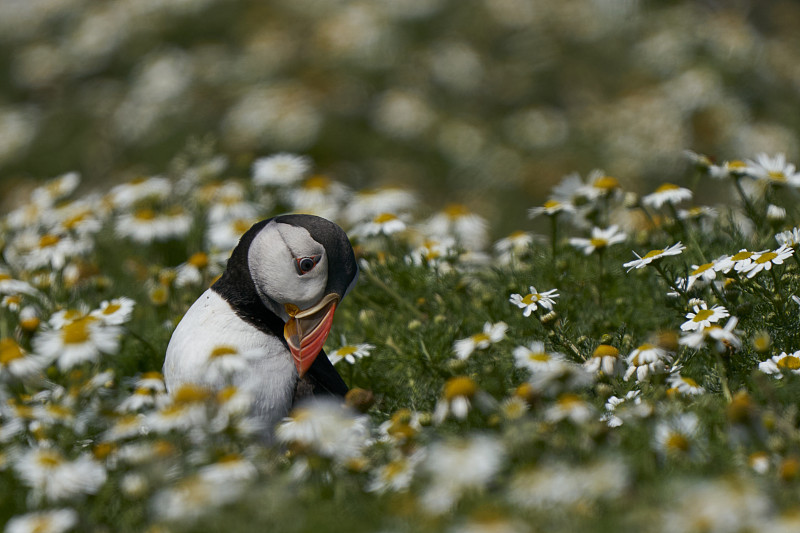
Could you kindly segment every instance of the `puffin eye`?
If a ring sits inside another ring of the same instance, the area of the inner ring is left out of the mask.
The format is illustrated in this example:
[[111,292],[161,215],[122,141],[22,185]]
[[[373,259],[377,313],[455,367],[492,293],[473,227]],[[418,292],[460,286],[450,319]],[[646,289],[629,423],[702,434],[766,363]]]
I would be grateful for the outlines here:
[[312,270],[321,259],[321,255],[315,255],[315,256],[296,258],[296,268],[299,275],[303,275],[307,273]]

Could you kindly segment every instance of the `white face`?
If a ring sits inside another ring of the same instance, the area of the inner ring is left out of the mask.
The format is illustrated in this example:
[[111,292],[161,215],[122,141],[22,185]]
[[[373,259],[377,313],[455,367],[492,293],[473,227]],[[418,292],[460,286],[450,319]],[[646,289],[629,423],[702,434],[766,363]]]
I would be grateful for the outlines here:
[[[266,305],[281,316],[286,316],[282,304],[293,304],[302,310],[313,306],[323,297],[327,283],[328,261],[324,247],[312,238],[308,231],[303,228],[277,222],[270,222],[256,236],[249,247],[248,262],[250,273],[260,297]],[[312,264],[302,259],[311,258],[317,264],[303,273],[304,267]],[[280,304],[276,310],[273,302]]]

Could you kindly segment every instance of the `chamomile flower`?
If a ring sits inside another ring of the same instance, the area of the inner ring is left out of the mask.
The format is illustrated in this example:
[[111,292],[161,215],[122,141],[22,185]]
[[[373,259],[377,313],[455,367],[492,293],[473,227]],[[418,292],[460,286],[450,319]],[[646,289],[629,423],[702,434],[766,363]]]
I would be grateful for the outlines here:
[[6,251],[6,257],[10,264],[16,265],[27,270],[33,270],[41,268],[51,268],[55,270],[59,270],[65,267],[70,259],[87,255],[95,248],[92,240],[84,236],[73,236],[63,233],[47,233],[41,234],[31,231],[27,231],[17,235],[9,245]]
[[111,325],[121,325],[129,321],[132,315],[135,304],[134,300],[126,297],[122,297],[101,302],[99,309],[93,310],[89,315],[101,320],[104,324]]
[[668,378],[669,391],[675,391],[679,394],[687,396],[693,396],[705,393],[705,389],[696,382],[693,378],[682,376],[680,372],[673,372]]
[[83,455],[74,460],[68,460],[58,449],[45,447],[37,447],[22,453],[15,462],[14,467],[23,483],[32,488],[34,498],[38,500],[57,501],[74,498],[81,495],[96,493],[105,482],[107,475],[104,467],[88,455]]
[[370,221],[364,222],[354,227],[351,234],[358,237],[370,237],[378,235],[391,235],[406,230],[406,223],[398,216],[392,213],[386,212],[382,212],[373,217]]
[[37,295],[38,291],[28,283],[20,280],[14,279],[8,271],[0,267],[0,295]]
[[2,338],[0,341],[0,377],[11,375],[20,378],[30,377],[39,373],[47,366],[47,360],[40,355],[27,353],[13,338]]
[[140,244],[148,244],[154,242],[161,242],[184,237],[188,234],[192,224],[192,218],[180,206],[175,206],[162,213],[149,208],[139,208],[131,212],[125,212],[118,216],[115,226],[115,232],[120,237],[129,239]]
[[679,242],[664,249],[658,249],[647,252],[644,256],[640,256],[635,252],[637,259],[623,264],[623,267],[628,268],[628,272],[633,269],[640,269],[657,260],[667,256],[680,255],[686,247]]
[[763,252],[756,254],[752,257],[749,265],[741,269],[741,273],[746,273],[748,279],[752,278],[763,270],[770,270],[773,265],[778,265],[783,264],[784,260],[790,257],[794,254],[794,249],[786,243],[775,250]]
[[414,194],[407,190],[391,187],[374,189],[366,189],[356,192],[348,202],[348,208],[345,215],[349,223],[354,224],[362,223],[371,219],[373,220],[386,212],[393,214],[400,218],[416,206],[418,202]]
[[755,178],[769,183],[782,184],[786,184],[795,187],[800,186],[800,173],[798,173],[794,164],[787,162],[785,154],[779,153],[772,158],[765,153],[761,153],[756,156],[756,161],[748,160],[746,170],[747,174]]
[[616,375],[620,372],[622,360],[618,349],[613,346],[605,344],[600,344],[594,351],[591,357],[585,361],[583,365],[586,370],[595,374],[602,373],[608,376],[612,376]]
[[625,420],[643,418],[651,415],[653,410],[649,404],[643,402],[641,395],[641,391],[636,389],[628,391],[624,397],[611,396],[607,400],[604,406],[605,411],[600,418],[610,427],[618,427],[624,424]]
[[50,360],[56,360],[60,370],[65,371],[73,367],[86,362],[97,362],[102,354],[115,354],[119,347],[121,331],[119,326],[106,324],[92,316],[85,316],[68,322],[58,329],[47,329],[39,332],[33,339],[33,346],[36,353]]
[[152,509],[156,516],[163,520],[184,523],[193,521],[215,509],[237,500],[243,493],[248,485],[237,481],[221,483],[203,478],[200,474],[196,474],[182,478],[175,484],[157,492],[152,499]]
[[623,232],[619,231],[619,227],[615,224],[605,229],[593,227],[591,231],[591,238],[571,238],[569,241],[572,246],[582,251],[585,255],[589,255],[595,251],[603,251],[609,246],[627,241],[627,235]]
[[691,199],[693,195],[691,190],[669,183],[664,183],[656,189],[653,193],[643,196],[641,201],[643,205],[656,209],[660,209],[665,203],[676,204],[682,201]]
[[279,187],[293,185],[299,182],[308,174],[312,167],[312,162],[309,157],[286,153],[278,153],[273,155],[255,160],[252,166],[252,179],[255,184],[259,186],[277,186]]
[[437,403],[433,415],[433,421],[437,424],[442,423],[447,417],[451,415],[460,420],[464,420],[468,415],[474,404],[481,410],[486,410],[492,403],[491,397],[485,392],[480,389],[474,380],[466,376],[458,376],[448,380],[444,386],[443,394]]
[[328,356],[332,364],[336,365],[343,360],[350,364],[354,364],[357,360],[370,355],[371,350],[375,348],[373,344],[366,343],[352,345],[346,344],[328,354]]
[[705,302],[701,302],[693,306],[693,310],[686,314],[687,321],[681,325],[681,331],[695,331],[707,328],[721,319],[729,316],[729,313],[725,307],[720,305],[714,305],[709,309]]
[[406,261],[415,265],[425,265],[431,267],[442,267],[447,266],[445,261],[455,255],[455,240],[452,238],[445,238],[441,239],[427,239],[416,248],[406,257]]
[[780,246],[787,245],[793,247],[800,245],[800,227],[796,227],[791,230],[784,231],[779,233],[774,236]]
[[346,186],[325,175],[319,174],[307,178],[298,186],[286,191],[286,198],[294,212],[315,214],[324,218],[335,219],[339,217],[340,204],[349,196],[350,192]]
[[214,346],[208,351],[204,365],[206,377],[210,382],[228,382],[234,375],[247,372],[250,364],[248,360],[250,354],[241,352],[234,347],[229,345],[220,344]]
[[665,373],[667,370],[667,365],[671,363],[673,358],[672,354],[664,348],[650,343],[646,343],[639,346],[630,353],[627,358],[628,368],[624,376],[624,380],[627,381],[635,374],[637,382],[646,380],[652,375]]
[[238,243],[241,237],[257,220],[246,218],[234,218],[236,219],[224,220],[210,224],[207,230],[206,239],[206,245],[208,249],[219,251],[228,251],[233,249]]
[[116,186],[111,189],[108,196],[112,205],[118,208],[128,208],[143,200],[163,200],[169,197],[172,192],[172,185],[168,179],[160,176],[138,178],[133,180]]
[[534,237],[531,233],[523,231],[516,231],[506,237],[499,240],[494,244],[494,249],[501,264],[506,264],[510,263],[513,257],[519,257],[529,250],[531,245],[534,241]]
[[337,402],[317,399],[293,410],[291,414],[276,428],[275,433],[279,443],[299,445],[323,457],[335,459],[342,462],[358,457],[367,443],[368,436],[368,422],[366,417],[360,416]]
[[759,363],[758,367],[761,372],[768,374],[780,379],[784,372],[790,372],[794,374],[800,375],[800,350],[793,353],[782,352],[781,354],[774,356],[767,360]]
[[730,317],[724,328],[716,324],[688,332],[680,338],[679,343],[694,349],[698,350],[705,346],[708,341],[714,341],[716,349],[719,353],[726,353],[730,351],[737,351],[741,346],[741,341],[735,330],[738,320],[736,317]]
[[715,268],[716,263],[714,261],[700,265],[692,265],[692,270],[689,274],[686,284],[686,290],[690,289],[699,281],[703,284],[713,281],[716,277],[717,270]]
[[425,457],[425,452],[421,450],[409,455],[400,455],[394,458],[374,471],[372,478],[366,489],[369,492],[376,492],[381,494],[389,492],[402,492],[407,491],[411,484],[418,466]]
[[532,341],[529,346],[517,346],[513,351],[516,368],[526,368],[532,372],[543,370],[566,361],[565,355],[555,352],[547,352],[544,343],[539,341]]
[[206,252],[196,252],[190,256],[187,260],[176,267],[175,272],[175,287],[185,287],[191,285],[197,285],[202,283],[205,274],[217,274],[221,273],[219,268],[215,262],[212,262],[211,257]]
[[555,298],[560,297],[555,288],[551,290],[539,293],[533,285],[528,288],[530,292],[524,296],[517,294],[510,295],[509,302],[523,310],[523,316],[528,317],[540,307],[548,310],[552,310],[555,303]]
[[495,476],[504,462],[506,454],[501,442],[495,438],[487,435],[477,435],[464,439],[437,442],[429,446],[422,468],[431,480],[420,498],[420,504],[428,511],[435,514],[445,513],[457,502],[466,491],[478,491],[484,488]]
[[426,233],[436,238],[452,237],[468,250],[479,250],[485,248],[488,238],[487,223],[485,219],[470,211],[466,206],[459,204],[451,204],[425,222],[424,226]]
[[469,337],[455,341],[453,350],[458,359],[466,359],[476,350],[483,350],[505,338],[508,327],[506,323],[502,322],[492,323],[486,322],[481,333],[474,334]]
[[11,518],[6,525],[4,531],[6,533],[65,533],[71,530],[78,524],[79,516],[77,512],[72,509],[63,508],[61,509],[55,509],[31,512],[23,515],[18,515]]
[[755,256],[768,251],[756,252],[749,251],[745,249],[742,249],[734,255],[729,256],[725,256],[717,260],[714,267],[718,272],[727,273],[733,270],[736,272],[742,272],[749,268]]
[[535,207],[528,209],[528,216],[532,219],[542,214],[549,216],[555,216],[561,213],[572,213],[576,210],[572,204],[554,199],[549,199],[541,206]]
[[662,457],[688,456],[696,455],[698,443],[699,418],[694,413],[688,412],[658,422],[655,428],[653,443],[655,449]]
[[767,205],[766,215],[767,219],[771,222],[778,223],[782,221],[786,218],[786,209],[782,207],[772,204]]
[[552,422],[558,422],[564,420],[568,420],[575,424],[580,425],[585,423],[595,418],[595,412],[593,407],[587,402],[574,393],[562,393],[556,400],[545,412],[545,419]]

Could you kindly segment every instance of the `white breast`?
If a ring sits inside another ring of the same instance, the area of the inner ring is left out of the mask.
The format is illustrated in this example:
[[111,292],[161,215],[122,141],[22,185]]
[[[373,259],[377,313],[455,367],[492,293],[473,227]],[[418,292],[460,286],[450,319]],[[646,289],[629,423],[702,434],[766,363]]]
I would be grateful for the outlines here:
[[209,289],[191,306],[176,328],[168,346],[163,370],[167,388],[171,391],[186,383],[198,384],[217,390],[229,385],[223,381],[213,382],[205,371],[211,353],[216,347],[225,346],[232,347],[240,353],[262,352],[257,356],[248,358],[248,369],[233,376],[233,384],[252,398],[254,412],[270,427],[287,415],[291,406],[297,374],[290,352],[277,337],[265,333],[238,317],[228,302],[215,292]]

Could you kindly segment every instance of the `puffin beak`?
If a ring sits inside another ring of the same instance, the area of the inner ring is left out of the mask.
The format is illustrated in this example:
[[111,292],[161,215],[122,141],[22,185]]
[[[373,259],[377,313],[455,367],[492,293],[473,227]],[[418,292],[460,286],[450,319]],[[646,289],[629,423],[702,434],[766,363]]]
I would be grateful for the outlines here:
[[337,294],[328,294],[319,302],[311,308],[301,310],[292,304],[286,304],[285,308],[290,317],[284,328],[284,335],[294,360],[299,376],[303,376],[310,367],[320,352],[330,331],[335,310],[340,298]]

